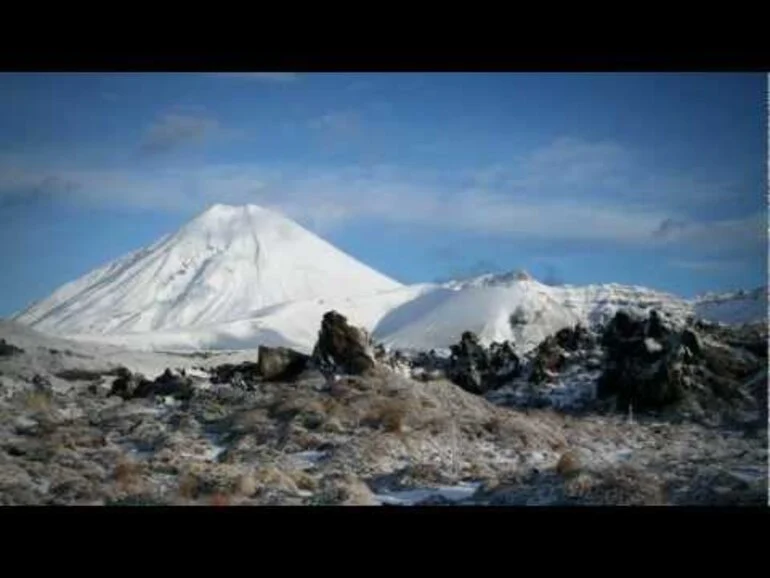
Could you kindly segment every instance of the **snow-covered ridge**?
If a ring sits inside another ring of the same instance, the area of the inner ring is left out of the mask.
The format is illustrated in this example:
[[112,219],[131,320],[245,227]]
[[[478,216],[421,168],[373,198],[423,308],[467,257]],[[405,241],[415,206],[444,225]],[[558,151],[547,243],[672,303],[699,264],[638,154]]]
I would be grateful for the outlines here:
[[141,250],[133,252],[70,283],[15,317],[17,321],[41,331],[87,341],[98,341],[140,349],[247,349],[262,345],[285,345],[308,353],[314,345],[323,313],[335,309],[356,325],[365,327],[377,341],[398,349],[444,349],[457,342],[464,331],[474,331],[484,344],[509,339],[521,353],[529,351],[549,335],[578,323],[590,326],[606,322],[620,309],[643,314],[655,308],[676,325],[694,316],[733,324],[767,319],[767,289],[686,299],[644,287],[610,284],[581,286],[552,286],[541,283],[524,271],[485,275],[446,283],[405,286],[365,266],[287,218],[253,205],[238,207],[215,205],[176,232]]
[[62,287],[47,299],[32,306],[13,318],[40,330],[65,334],[108,334],[178,329],[229,322],[250,317],[266,307],[303,299],[365,295],[398,289],[401,284],[360,263],[287,218],[254,205],[239,207],[215,205],[173,234],[146,248],[120,258]]

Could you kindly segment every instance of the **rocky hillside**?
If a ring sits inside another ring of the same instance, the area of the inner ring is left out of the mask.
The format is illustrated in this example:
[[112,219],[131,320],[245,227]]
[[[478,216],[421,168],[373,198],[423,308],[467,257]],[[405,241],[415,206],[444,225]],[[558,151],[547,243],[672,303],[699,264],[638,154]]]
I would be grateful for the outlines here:
[[[767,395],[767,381],[752,377],[756,363],[765,363],[759,343],[767,336],[749,327],[737,332],[709,324],[679,332],[655,320],[616,316],[600,335],[580,327],[562,331],[544,340],[532,355],[520,357],[505,343],[486,348],[468,332],[446,358],[427,352],[411,359],[376,346],[366,332],[351,326],[341,314],[326,313],[310,356],[284,348],[263,348],[249,360],[216,357],[159,357],[178,362],[152,375],[140,374],[134,358],[103,358],[80,345],[59,349],[30,332],[21,334],[4,324],[0,363],[0,503],[5,504],[397,505],[418,504],[767,504],[767,420],[756,422],[757,407],[742,394]],[[592,385],[600,399],[559,409],[559,404],[511,403],[515,393],[551,390],[570,376],[596,375]],[[709,416],[726,404],[735,419],[712,424],[689,416],[693,401]],[[638,407],[631,417],[625,405]],[[594,405],[613,398],[613,405]]]

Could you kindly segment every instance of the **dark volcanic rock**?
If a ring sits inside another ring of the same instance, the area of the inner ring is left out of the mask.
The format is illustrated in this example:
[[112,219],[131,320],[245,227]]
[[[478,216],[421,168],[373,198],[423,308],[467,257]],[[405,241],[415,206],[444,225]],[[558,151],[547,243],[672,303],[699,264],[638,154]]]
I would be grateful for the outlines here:
[[194,390],[192,380],[187,376],[173,372],[167,368],[164,372],[152,382],[142,382],[137,388],[135,392],[135,397],[160,396],[171,396],[179,399],[186,400],[191,398]]
[[509,342],[491,344],[488,350],[480,344],[477,336],[471,332],[464,332],[459,343],[451,346],[451,355],[446,372],[449,379],[464,389],[472,393],[483,394],[492,389],[498,388],[518,375],[520,370],[520,361]]
[[639,410],[659,410],[686,402],[687,406],[729,410],[734,405],[756,409],[755,397],[748,390],[748,380],[760,370],[764,362],[746,350],[739,350],[726,343],[737,329],[720,328],[720,343],[706,342],[697,333],[698,324],[678,332],[666,326],[654,311],[647,320],[632,317],[620,311],[606,329],[602,339],[607,355],[604,371],[598,383],[597,393],[599,397],[616,396],[621,410],[626,410],[630,405]]
[[288,348],[280,347],[273,348],[260,345],[258,355],[258,362],[257,362],[259,374],[266,380],[288,380],[293,378],[300,374],[307,367],[310,357]]
[[261,374],[259,364],[254,362],[244,362],[240,364],[223,364],[209,369],[211,376],[211,382],[215,384],[230,384],[241,389],[252,390],[261,380]]
[[549,336],[537,347],[532,363],[532,370],[529,378],[530,382],[537,383],[541,383],[547,380],[550,375],[557,373],[563,369],[567,362],[567,358],[563,349],[559,346],[557,337],[553,336]]
[[324,314],[318,339],[312,355],[313,364],[323,373],[328,375],[337,373],[351,375],[359,375],[372,371],[376,366],[373,349],[367,334],[364,330],[349,325],[346,318],[334,310]]
[[146,388],[150,382],[142,375],[133,373],[125,367],[121,367],[116,370],[117,377],[113,382],[110,394],[118,396],[125,400],[135,397],[137,389],[141,387]]
[[578,324],[573,328],[568,327],[558,331],[555,335],[555,341],[561,348],[567,351],[573,352],[581,350],[589,349],[595,346],[595,340],[593,335],[582,325]]
[[7,343],[5,339],[0,339],[0,357],[10,356],[23,353],[24,350],[9,343]]
[[125,368],[119,368],[117,377],[113,382],[110,394],[119,396],[125,400],[142,397],[159,396],[171,396],[180,399],[189,399],[193,393],[193,387],[191,379],[183,375],[175,373],[168,369],[153,381],[148,380],[141,374],[134,374]]
[[482,375],[487,373],[490,365],[487,352],[480,344],[478,338],[474,333],[467,331],[462,334],[460,343],[450,346],[451,354],[448,372],[448,377],[455,383],[467,391],[478,394],[482,394],[488,391]]

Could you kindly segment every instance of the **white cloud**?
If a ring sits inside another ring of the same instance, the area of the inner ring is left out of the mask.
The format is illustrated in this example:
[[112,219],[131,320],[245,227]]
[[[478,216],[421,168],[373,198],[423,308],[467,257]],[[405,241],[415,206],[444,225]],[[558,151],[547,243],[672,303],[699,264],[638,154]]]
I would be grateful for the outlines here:
[[[0,158],[0,195],[53,189],[53,193],[86,203],[117,204],[189,212],[203,209],[212,202],[259,204],[279,210],[319,231],[353,220],[369,218],[384,222],[529,239],[622,243],[657,247],[678,246],[693,248],[699,255],[717,255],[766,243],[767,219],[765,212],[738,219],[698,222],[655,197],[603,194],[572,194],[597,182],[634,181],[623,173],[635,164],[629,153],[614,143],[587,143],[573,139],[562,139],[521,159],[514,165],[501,164],[472,171],[463,167],[442,171],[388,166],[332,168],[311,168],[293,165],[281,167],[248,164],[179,166],[155,170],[107,170],[78,166],[35,165],[18,158]],[[199,138],[220,126],[203,115],[175,113],[165,117],[151,132],[153,139],[166,146]],[[343,113],[316,118],[317,126],[344,130],[355,124]],[[474,186],[463,189],[461,184],[470,176]]]

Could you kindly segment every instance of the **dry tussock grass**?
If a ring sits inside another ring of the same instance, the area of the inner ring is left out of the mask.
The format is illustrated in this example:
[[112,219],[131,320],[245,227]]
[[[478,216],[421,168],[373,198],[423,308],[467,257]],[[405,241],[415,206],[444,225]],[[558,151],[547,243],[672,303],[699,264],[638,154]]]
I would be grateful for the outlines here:
[[408,404],[405,400],[396,398],[382,398],[373,401],[368,411],[363,417],[361,421],[363,425],[380,428],[389,433],[397,433],[402,432],[409,409]]
[[576,454],[569,452],[562,454],[556,465],[556,472],[560,475],[566,477],[571,477],[577,475],[581,469],[581,464]]
[[29,411],[43,413],[49,411],[52,406],[52,401],[50,395],[44,392],[38,391],[29,391],[24,394],[22,403],[24,408]]
[[143,479],[143,475],[146,469],[144,464],[137,462],[126,457],[124,457],[119,460],[114,469],[112,475],[113,479],[121,490],[127,492],[136,492],[141,486]]
[[655,505],[666,505],[665,488],[661,480],[656,476],[629,465],[625,464],[592,473],[586,472],[577,473],[566,481],[564,486],[565,492],[568,496],[579,499],[593,505],[625,505],[632,506]]

